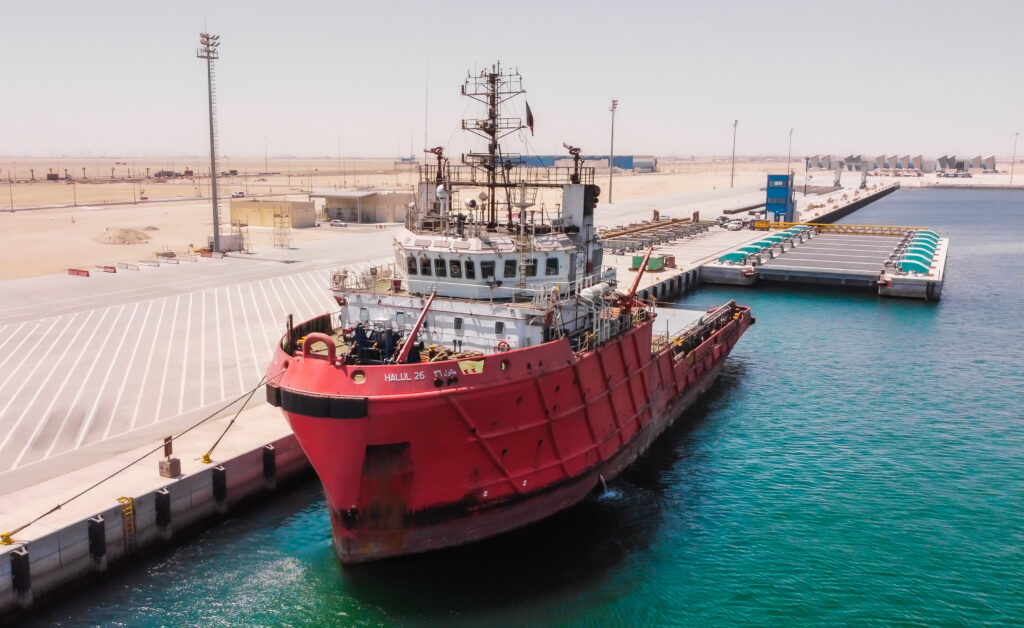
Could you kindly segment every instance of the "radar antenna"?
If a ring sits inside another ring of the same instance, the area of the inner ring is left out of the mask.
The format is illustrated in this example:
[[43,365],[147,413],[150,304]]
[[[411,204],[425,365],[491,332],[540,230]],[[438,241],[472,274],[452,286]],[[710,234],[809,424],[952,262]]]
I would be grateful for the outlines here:
[[571,183],[576,184],[580,183],[580,168],[583,160],[580,156],[581,148],[575,147],[563,142],[563,147],[565,147],[572,156],[574,160],[574,171],[570,178]]
[[488,197],[484,210],[488,228],[497,227],[497,212],[495,188],[499,186],[498,177],[505,174],[498,169],[511,167],[521,162],[521,155],[500,155],[498,140],[510,134],[526,128],[519,117],[501,117],[499,108],[504,102],[526,92],[522,87],[522,78],[518,71],[504,70],[499,62],[476,76],[468,76],[462,88],[462,94],[484,104],[487,112],[486,117],[481,119],[463,119],[462,128],[482,137],[487,141],[487,153],[468,153],[463,156],[463,162],[485,172]]
[[439,146],[429,149],[424,149],[424,152],[436,155],[437,161],[436,183],[440,184],[444,182],[443,169],[444,158],[443,155],[443,147]]

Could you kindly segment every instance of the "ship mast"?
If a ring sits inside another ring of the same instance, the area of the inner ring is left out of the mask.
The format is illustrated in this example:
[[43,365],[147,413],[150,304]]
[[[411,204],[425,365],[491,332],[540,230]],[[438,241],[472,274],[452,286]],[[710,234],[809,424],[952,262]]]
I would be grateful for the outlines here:
[[501,103],[526,92],[522,88],[522,78],[518,71],[504,70],[499,63],[475,76],[467,76],[461,93],[487,106],[487,116],[481,119],[462,120],[462,128],[482,137],[487,141],[487,153],[466,153],[462,162],[484,172],[486,176],[487,196],[485,210],[487,225],[491,229],[497,226],[497,204],[495,191],[498,186],[499,168],[511,168],[522,163],[521,154],[500,154],[498,140],[526,127],[519,117],[501,117],[500,112]]

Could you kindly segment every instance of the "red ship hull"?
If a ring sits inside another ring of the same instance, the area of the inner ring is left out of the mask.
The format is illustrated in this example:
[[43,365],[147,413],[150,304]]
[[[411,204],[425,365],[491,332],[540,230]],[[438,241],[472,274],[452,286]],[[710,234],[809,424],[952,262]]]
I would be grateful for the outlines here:
[[653,441],[714,382],[733,345],[753,321],[747,308],[737,307],[735,316],[686,354],[667,346],[652,355],[652,320],[646,320],[588,353],[574,353],[565,339],[472,360],[377,366],[344,365],[335,360],[294,357],[279,349],[268,371],[268,400],[281,408],[322,482],[328,501],[337,553],[343,563],[355,563],[462,544],[492,536],[547,517],[582,500],[603,479],[611,480],[648,448]]

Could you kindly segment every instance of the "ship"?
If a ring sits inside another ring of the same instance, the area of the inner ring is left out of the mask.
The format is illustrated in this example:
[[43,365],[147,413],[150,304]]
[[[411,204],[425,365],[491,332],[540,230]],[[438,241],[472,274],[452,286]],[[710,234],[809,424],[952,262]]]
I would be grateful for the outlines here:
[[622,472],[714,383],[732,348],[754,320],[749,309],[732,301],[695,313],[638,299],[637,288],[652,251],[648,250],[628,288],[618,284],[615,269],[604,264],[601,239],[593,217],[601,192],[577,148],[569,145],[564,165],[532,167],[521,154],[507,152],[502,139],[533,127],[532,113],[526,105],[526,124],[511,106],[525,92],[520,72],[495,64],[465,78],[461,94],[478,102],[478,117],[461,121],[461,128],[483,139],[484,147],[452,163],[441,146],[429,149],[403,230],[393,239],[394,261],[361,271],[332,272],[330,289],[339,309],[297,324],[291,317],[266,373],[267,402],[280,408],[324,487],[336,552],[344,565],[446,548],[495,536],[550,516],[577,503]]

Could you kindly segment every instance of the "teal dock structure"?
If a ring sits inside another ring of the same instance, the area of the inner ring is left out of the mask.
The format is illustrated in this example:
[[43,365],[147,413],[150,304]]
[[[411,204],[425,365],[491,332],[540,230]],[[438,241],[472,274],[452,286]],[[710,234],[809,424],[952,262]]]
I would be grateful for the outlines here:
[[701,267],[702,282],[747,286],[766,281],[873,288],[882,296],[938,300],[941,295],[949,240],[928,229],[896,226],[773,223],[759,220],[754,227],[785,229],[727,253]]

